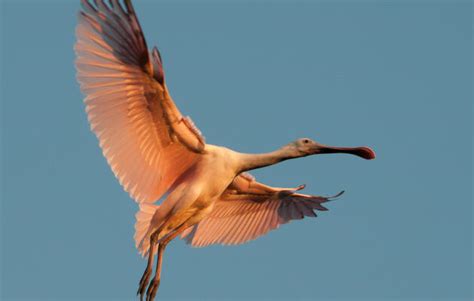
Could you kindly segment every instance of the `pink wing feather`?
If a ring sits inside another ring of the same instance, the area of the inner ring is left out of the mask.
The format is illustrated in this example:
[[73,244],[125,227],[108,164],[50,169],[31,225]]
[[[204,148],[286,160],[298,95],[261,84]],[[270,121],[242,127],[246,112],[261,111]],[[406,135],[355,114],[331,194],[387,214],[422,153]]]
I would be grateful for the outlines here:
[[[127,192],[138,202],[153,202],[159,199],[170,187],[199,157],[199,149],[205,145],[204,139],[188,119],[184,119],[169,95],[164,80],[161,58],[156,47],[150,55],[140,26],[130,1],[124,1],[125,8],[116,0],[111,0],[110,5],[101,0],[91,2],[82,0],[83,11],[79,12],[79,24],[76,31],[77,41],[75,48],[77,56],[76,64],[78,81],[85,96],[86,110],[91,128],[98,138],[104,155],[116,176]],[[195,149],[188,146],[196,145]]]
[[315,210],[326,211],[327,209],[321,204],[341,195],[343,192],[331,197],[314,196],[296,193],[297,190],[303,189],[304,185],[294,188],[275,188],[258,182],[246,173],[238,176],[216,203],[212,212],[201,222],[184,232],[182,236],[190,244],[195,247],[202,247],[214,244],[234,245],[243,243],[255,239],[292,220],[308,217],[316,217]]

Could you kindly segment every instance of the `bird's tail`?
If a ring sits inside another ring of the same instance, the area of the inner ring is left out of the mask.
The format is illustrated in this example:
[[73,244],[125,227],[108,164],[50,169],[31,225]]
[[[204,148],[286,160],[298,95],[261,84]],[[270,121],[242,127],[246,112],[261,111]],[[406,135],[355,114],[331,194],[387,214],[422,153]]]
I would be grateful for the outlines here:
[[135,234],[134,238],[136,247],[141,255],[144,256],[148,253],[150,244],[151,226],[152,219],[156,211],[160,206],[158,205],[146,203],[140,203],[139,206],[139,211],[136,213]]

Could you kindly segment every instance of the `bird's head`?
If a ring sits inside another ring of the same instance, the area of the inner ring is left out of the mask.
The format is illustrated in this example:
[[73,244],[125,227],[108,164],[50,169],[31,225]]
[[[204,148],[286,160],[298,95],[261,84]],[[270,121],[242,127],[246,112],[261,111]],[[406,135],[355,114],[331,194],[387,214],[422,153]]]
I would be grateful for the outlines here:
[[345,153],[355,155],[365,159],[370,160],[375,159],[375,152],[371,148],[367,147],[336,147],[324,145],[317,142],[308,138],[301,138],[285,146],[290,151],[294,153],[297,157],[303,156],[314,155],[318,154],[341,153]]

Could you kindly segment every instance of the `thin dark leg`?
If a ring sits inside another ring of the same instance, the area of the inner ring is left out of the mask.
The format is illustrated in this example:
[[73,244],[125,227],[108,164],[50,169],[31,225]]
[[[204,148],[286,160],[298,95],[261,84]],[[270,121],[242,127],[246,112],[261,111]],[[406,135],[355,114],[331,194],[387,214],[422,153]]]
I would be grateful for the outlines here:
[[149,286],[147,290],[147,301],[153,301],[155,297],[160,283],[161,277],[162,258],[165,249],[168,243],[175,238],[190,226],[184,224],[179,227],[172,233],[161,241],[160,242],[158,248],[158,257],[154,279],[151,281]]
[[157,238],[159,234],[162,230],[163,229],[163,225],[158,228],[158,229],[154,231],[150,237],[150,245],[148,255],[148,259],[147,266],[144,272],[140,281],[139,286],[137,293],[137,295],[140,295],[140,301],[143,301],[143,297],[147,286],[149,284],[149,280],[152,273],[153,264],[154,260],[154,255],[155,246],[157,242]]
[[153,235],[150,239],[150,245],[148,255],[148,260],[146,268],[142,276],[140,281],[139,286],[137,293],[137,295],[140,295],[140,300],[143,301],[143,297],[145,292],[145,290],[149,282],[150,277],[152,273],[152,269],[154,260],[154,252],[156,241],[154,241]]

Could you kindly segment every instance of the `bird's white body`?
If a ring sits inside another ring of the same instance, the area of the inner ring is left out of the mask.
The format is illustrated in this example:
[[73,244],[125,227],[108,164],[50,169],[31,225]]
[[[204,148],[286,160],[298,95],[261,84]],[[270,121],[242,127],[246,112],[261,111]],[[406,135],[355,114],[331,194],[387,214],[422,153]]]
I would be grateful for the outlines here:
[[157,239],[160,239],[168,234],[172,230],[185,223],[188,227],[200,222],[204,218],[211,212],[215,203],[239,173],[239,154],[227,148],[213,145],[207,144],[200,160],[187,171],[178,181],[176,187],[173,187],[161,205],[156,211],[150,227],[150,231],[156,230],[163,224],[167,217],[171,217],[168,221],[167,227],[162,229]]

